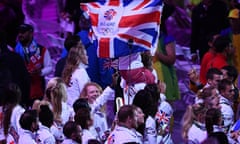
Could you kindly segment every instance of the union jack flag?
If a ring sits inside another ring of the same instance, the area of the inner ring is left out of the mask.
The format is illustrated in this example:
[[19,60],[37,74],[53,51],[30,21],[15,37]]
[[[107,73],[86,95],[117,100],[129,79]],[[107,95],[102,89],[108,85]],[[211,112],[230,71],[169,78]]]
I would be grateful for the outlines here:
[[[97,0],[96,2],[84,3],[81,4],[81,8],[89,14],[91,20],[92,28],[92,33],[93,39],[97,40],[98,44],[98,56],[102,58],[117,58],[121,56],[126,56],[132,53],[134,53],[149,50],[153,53],[157,47],[159,32],[160,19],[162,8],[162,0]],[[131,40],[133,43],[129,44]]]
[[157,112],[155,116],[155,118],[160,125],[168,124],[169,120],[170,120],[171,116],[170,116],[163,111],[161,110]]

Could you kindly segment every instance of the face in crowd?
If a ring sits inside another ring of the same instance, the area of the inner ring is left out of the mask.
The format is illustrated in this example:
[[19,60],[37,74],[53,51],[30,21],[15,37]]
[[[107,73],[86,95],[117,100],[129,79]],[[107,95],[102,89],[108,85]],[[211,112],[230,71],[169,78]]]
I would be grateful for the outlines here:
[[91,104],[95,101],[97,97],[99,97],[101,93],[100,92],[99,88],[97,86],[93,85],[89,85],[87,88],[87,97],[90,104]]
[[214,74],[213,77],[214,78],[208,81],[208,82],[210,85],[215,87],[216,89],[218,85],[218,84],[222,79],[223,76],[218,74]]
[[213,89],[212,91],[212,95],[210,97],[210,101],[212,105],[212,108],[221,109],[221,105],[220,107],[219,102],[220,98],[219,93],[217,89]]

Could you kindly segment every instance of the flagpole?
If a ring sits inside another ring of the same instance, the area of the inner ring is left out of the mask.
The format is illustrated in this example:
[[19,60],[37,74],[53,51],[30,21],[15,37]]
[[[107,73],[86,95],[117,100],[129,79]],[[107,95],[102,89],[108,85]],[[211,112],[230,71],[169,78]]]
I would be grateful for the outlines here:
[[[130,76],[131,72],[130,74],[131,68],[131,55],[132,53],[133,41],[134,43],[133,39],[129,39],[128,41],[129,53],[129,62],[128,77],[128,82],[131,82],[131,74]],[[128,104],[130,104],[130,88],[128,84],[126,85],[128,85],[128,89],[127,94],[128,92],[127,96],[128,94]]]

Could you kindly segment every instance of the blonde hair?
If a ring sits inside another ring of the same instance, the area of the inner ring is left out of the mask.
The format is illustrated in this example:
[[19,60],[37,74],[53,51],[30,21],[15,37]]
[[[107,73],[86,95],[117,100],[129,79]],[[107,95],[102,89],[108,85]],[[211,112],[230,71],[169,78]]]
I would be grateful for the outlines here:
[[81,63],[83,59],[83,55],[85,55],[84,49],[85,51],[85,49],[82,43],[78,46],[72,47],[69,52],[67,57],[65,66],[63,71],[62,74],[63,81],[65,82],[67,86],[70,86],[70,83],[71,77],[74,71],[78,68],[80,63]]
[[205,114],[207,110],[203,104],[192,104],[194,105],[189,105],[186,110],[186,111],[183,116],[182,121],[182,135],[183,139],[187,140],[188,138],[188,132],[193,123],[194,120],[197,120],[198,114],[203,114],[201,113]]
[[89,82],[85,84],[84,87],[81,92],[80,97],[81,98],[87,98],[87,88],[90,86],[94,86],[98,88],[100,92],[100,95],[102,93],[102,89],[100,85],[94,82]]
[[66,102],[67,98],[66,86],[64,82],[61,78],[57,77],[53,77],[55,78],[50,79],[47,85],[47,90],[51,91],[50,92],[50,97],[49,101],[51,102],[54,115],[54,120],[57,121],[61,122],[62,105],[62,102]]

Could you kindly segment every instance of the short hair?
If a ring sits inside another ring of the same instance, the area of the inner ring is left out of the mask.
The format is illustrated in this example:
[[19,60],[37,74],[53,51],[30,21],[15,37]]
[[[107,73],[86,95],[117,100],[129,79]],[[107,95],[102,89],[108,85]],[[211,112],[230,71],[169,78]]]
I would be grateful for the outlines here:
[[214,48],[215,46],[215,51],[218,53],[220,53],[224,51],[230,43],[231,41],[229,37],[227,36],[220,36],[216,38],[213,44]]
[[138,91],[133,100],[133,105],[134,105],[141,108],[146,117],[149,116],[150,116],[154,117],[157,111],[157,101],[153,101],[155,100],[153,99],[151,93],[144,89],[145,90],[142,90]]
[[232,85],[232,82],[231,81],[227,79],[225,79],[221,80],[218,84],[218,89],[220,92],[226,90],[226,86],[231,85]]
[[67,121],[63,127],[63,133],[66,137],[70,139],[72,134],[75,132],[77,132],[77,128],[78,124],[76,122],[72,121],[68,121],[68,123]]
[[78,110],[74,117],[74,119],[78,125],[79,124],[82,128],[83,129],[88,129],[89,127],[88,121],[93,119],[91,119],[91,115],[89,109],[85,108],[82,108]]
[[32,123],[37,122],[37,111],[35,110],[27,110],[21,115],[20,120],[20,125],[23,129],[27,130],[31,130],[32,124]]
[[32,32],[34,31],[34,27],[32,25],[28,24],[22,24],[18,27],[18,31],[22,33],[29,31]]
[[207,81],[209,79],[213,80],[211,79],[213,79],[215,74],[218,75],[222,75],[222,73],[219,69],[215,68],[211,68],[207,71],[206,76]]
[[227,71],[228,78],[229,77],[231,77],[233,80],[234,82],[236,80],[238,76],[238,72],[236,68],[236,67],[229,65],[223,67],[221,68]]
[[91,108],[88,103],[87,99],[84,98],[80,98],[76,100],[73,104],[73,108],[75,113],[77,113],[78,110],[82,108],[86,108],[90,110],[88,111],[91,111]]
[[50,109],[48,105],[41,105],[40,107],[39,116],[39,120],[43,125],[48,127],[49,129],[52,125],[54,120],[54,116],[52,111]]
[[69,36],[65,39],[64,44],[65,49],[68,51],[73,47],[77,45],[80,40],[80,37],[76,35],[72,35],[74,36]]
[[120,108],[117,114],[117,116],[118,122],[126,122],[126,121],[128,117],[133,118],[134,117],[134,113],[135,109],[133,106],[134,105],[125,105],[121,107]]

